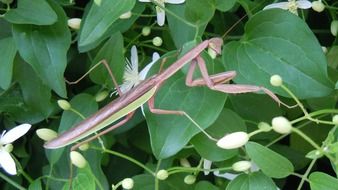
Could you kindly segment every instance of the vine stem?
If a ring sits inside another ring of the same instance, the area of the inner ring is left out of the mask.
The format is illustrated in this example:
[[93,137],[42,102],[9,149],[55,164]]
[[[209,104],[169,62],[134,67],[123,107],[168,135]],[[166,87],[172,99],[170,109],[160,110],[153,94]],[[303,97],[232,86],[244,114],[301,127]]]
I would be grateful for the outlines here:
[[303,132],[296,128],[292,128],[292,131],[296,133],[300,136],[315,148],[320,151],[323,152],[323,153],[326,157],[330,159],[330,161],[334,162],[336,160],[333,157],[326,152],[322,150],[322,148],[316,144],[313,140],[303,133]]
[[21,186],[17,183],[5,175],[1,172],[0,173],[0,178],[4,179],[6,181],[13,186],[20,190],[25,190],[27,189]]
[[104,149],[96,147],[91,147],[92,149],[101,151],[105,153],[107,153],[120,157],[129,161],[137,165],[142,168],[146,171],[150,173],[151,175],[155,175],[155,173],[149,168],[140,162],[135,159],[128,156],[124,154],[114,151],[106,149]]
[[[303,119],[307,119],[314,122],[318,124],[319,123],[327,124],[332,125],[333,125],[333,122],[324,121],[313,118],[307,111],[304,106],[299,100],[286,86],[282,85],[281,84],[282,89],[288,93],[296,102],[304,114],[304,115],[301,120]],[[336,112],[338,112],[338,110],[333,110]],[[298,122],[300,118],[298,118],[297,120]],[[295,122],[294,120],[293,122]]]
[[313,159],[308,168],[304,174],[301,179],[301,181],[297,189],[297,190],[301,190],[302,187],[305,181],[307,181],[307,177],[309,174],[316,161],[316,159]]

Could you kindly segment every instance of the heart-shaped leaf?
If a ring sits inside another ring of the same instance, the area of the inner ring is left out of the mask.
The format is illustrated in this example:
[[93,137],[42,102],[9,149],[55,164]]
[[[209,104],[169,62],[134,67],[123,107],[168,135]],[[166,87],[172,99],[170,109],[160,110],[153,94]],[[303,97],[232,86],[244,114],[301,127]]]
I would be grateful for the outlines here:
[[2,57],[0,60],[0,87],[4,89],[10,88],[9,87],[11,82],[13,71],[13,64],[14,58],[16,54],[17,50],[16,46],[12,37],[8,37],[0,40],[0,55],[2,55]]
[[223,59],[224,63],[228,69],[237,71],[238,76],[234,80],[236,83],[253,84],[266,87],[283,96],[289,96],[281,89],[276,87],[272,87],[269,82],[272,75],[277,74],[283,78],[283,83],[300,98],[321,97],[329,94],[333,88],[332,82],[328,79],[327,70],[327,62],[320,45],[316,38],[303,20],[287,11],[275,9],[260,12],[247,22],[243,39],[239,42],[232,42],[227,44],[223,50]]
[[19,0],[18,3],[18,8],[14,9],[12,9],[5,14],[4,17],[7,21],[12,23],[15,24],[23,24],[44,25],[50,25],[56,22],[58,18],[57,14],[55,12],[48,3],[48,1],[44,0],[33,0],[35,1],[27,0]]
[[230,182],[226,189],[227,190],[276,190],[277,188],[272,179],[264,175],[263,173],[259,172],[253,172],[255,173],[247,174],[242,174],[238,176],[233,180]]
[[[167,110],[180,110],[184,111],[197,123],[204,129],[211,125],[216,119],[220,113],[225,102],[226,94],[213,91],[205,87],[187,87],[185,84],[186,73],[179,71],[167,80],[155,95],[155,108]],[[181,115],[165,115],[153,114],[147,109],[145,109],[145,113],[151,139],[151,143],[153,151],[156,157],[161,159],[166,158],[180,151],[189,141],[194,135],[201,131],[186,117]],[[221,72],[223,69],[220,64],[214,64],[214,61],[207,55],[202,57],[205,59],[209,73]],[[170,54],[165,65],[169,65],[176,59],[172,56],[176,54]],[[159,69],[160,64],[156,64],[151,70],[157,72]]]
[[101,39],[101,37],[118,18],[119,20],[119,16],[131,10],[134,6],[136,0],[101,0],[99,1],[92,1],[91,6],[83,21],[81,28],[80,35],[78,43],[79,51],[83,52],[93,48],[92,44]]
[[52,89],[62,97],[66,97],[66,89],[63,74],[67,64],[67,52],[71,42],[71,37],[67,26],[65,13],[60,6],[52,1],[49,2],[58,16],[58,20],[55,24],[48,26],[19,25],[13,25],[13,36],[21,56],[25,61],[31,65],[38,76]]
[[292,164],[289,160],[277,153],[257,143],[253,142],[249,142],[245,145],[246,151],[247,153],[254,163],[261,169],[263,173],[270,177],[277,178],[283,178],[291,174],[294,170],[294,168]]
[[319,172],[314,172],[310,174],[309,178],[311,190],[324,190],[322,189],[329,190],[335,190],[337,189],[338,179],[331,176],[325,173]]

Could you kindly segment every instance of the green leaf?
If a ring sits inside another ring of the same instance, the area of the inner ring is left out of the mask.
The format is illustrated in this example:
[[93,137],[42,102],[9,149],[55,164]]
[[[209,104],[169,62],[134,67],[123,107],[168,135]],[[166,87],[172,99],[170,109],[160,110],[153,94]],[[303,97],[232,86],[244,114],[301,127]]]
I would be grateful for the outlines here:
[[[122,80],[123,75],[124,71],[125,61],[123,49],[124,49],[123,42],[123,36],[118,32],[111,36],[111,37],[98,52],[93,61],[91,67],[92,67],[100,61],[104,59],[105,59],[110,67],[115,78],[119,84]],[[112,89],[115,87],[112,82],[112,79],[108,72],[107,68],[102,64],[99,66],[89,74],[92,81],[98,84],[100,84],[109,88]]]
[[[175,44],[177,48],[181,48],[185,43],[190,41],[195,40],[199,37],[202,36],[208,22],[212,17],[214,13],[215,9],[213,4],[208,1],[190,0],[184,4],[174,5],[169,4],[165,7],[173,13],[171,14],[166,14],[167,18],[168,18],[168,22],[170,33]],[[173,16],[172,14],[177,15]]]
[[31,183],[30,184],[28,190],[42,190],[41,181],[42,180],[39,179],[35,180]]
[[338,46],[332,46],[327,54],[328,64],[331,68],[336,69],[338,66]]
[[134,6],[136,0],[113,0],[115,1],[107,0],[101,0],[99,1],[93,1],[89,10],[84,19],[81,27],[79,40],[78,43],[79,50],[82,52],[86,51],[94,47],[90,47],[91,43],[96,43],[100,38],[119,17],[121,15],[126,12],[130,11]]
[[5,14],[4,19],[14,24],[23,24],[44,25],[50,25],[56,22],[58,18],[57,14],[55,12],[51,7],[46,0],[33,0],[35,1],[27,0],[19,0],[18,3],[18,8],[14,9],[11,9]]
[[220,0],[216,0],[216,9],[217,9],[223,12],[227,11],[234,7],[234,6],[236,2],[236,0],[226,0],[228,1]]
[[13,66],[14,58],[16,54],[17,50],[16,46],[12,37],[8,37],[0,40],[0,54],[2,57],[0,60],[0,87],[4,89],[8,89],[10,87],[13,71]]
[[[187,23],[183,22],[170,14],[166,14],[167,19],[170,32],[170,36],[171,35],[176,47],[181,48],[184,44],[185,43],[195,39],[198,33],[197,26],[191,25],[193,24],[189,25]],[[185,4],[173,5],[169,4],[165,7],[174,13],[174,14],[184,19],[185,8],[186,6]]]
[[277,188],[272,179],[260,172],[253,172],[255,173],[247,174],[242,174],[238,176],[228,184],[226,190],[276,190]]
[[[209,134],[215,138],[220,139],[226,134],[233,132],[242,131],[247,131],[244,120],[241,118],[234,112],[228,109],[223,109],[218,118],[206,131]],[[214,141],[208,139],[205,135],[201,133],[192,138],[190,142],[194,145],[194,147],[199,154],[204,158],[211,161],[221,161],[226,160],[236,155],[239,152],[236,150],[227,150],[219,148]]]
[[195,190],[218,190],[220,189],[216,186],[215,186],[209,182],[207,181],[199,181],[196,185],[194,189]]
[[309,178],[311,190],[337,190],[338,179],[331,176],[325,173],[319,172],[314,172],[310,174]]
[[74,190],[92,189],[96,189],[95,180],[96,177],[94,175],[91,170],[89,166],[87,165],[86,167],[82,169],[78,169],[78,172],[75,178],[73,179],[72,188]]
[[0,19],[0,24],[1,28],[0,33],[0,39],[7,38],[7,37],[11,37],[12,35],[12,24],[3,19]]
[[[226,94],[210,90],[206,87],[187,87],[185,84],[186,73],[179,71],[168,79],[155,95],[155,108],[170,110],[180,110],[184,111],[196,122],[204,129],[211,125],[216,120],[222,109],[225,102]],[[184,116],[172,115],[161,115],[151,113],[145,105],[145,114],[150,133],[152,149],[155,156],[162,159],[171,156],[181,150],[195,134],[199,133],[200,131],[191,121]],[[223,69],[220,64],[214,64],[212,60],[208,55],[203,56],[207,64],[209,74],[221,72]],[[175,60],[172,54],[167,56],[166,66]],[[161,64],[156,64],[152,69],[153,73],[157,73]],[[188,65],[182,70],[187,72]]]
[[15,78],[19,84],[22,90],[23,99],[29,110],[28,113],[37,112],[41,116],[41,120],[48,117],[55,110],[56,106],[51,103],[51,90],[47,86],[43,84],[42,80],[35,75],[33,70],[30,65],[23,62],[15,62]]
[[283,178],[291,174],[294,170],[294,168],[292,164],[289,160],[277,153],[257,143],[253,142],[249,142],[245,145],[246,151],[247,153],[254,163],[261,169],[263,173],[270,177],[277,178]]
[[141,15],[145,8],[145,4],[143,3],[137,3],[131,11],[132,12],[132,16],[128,19],[119,19],[114,22],[108,29],[99,39],[92,43],[87,45],[88,46],[83,46],[79,47],[80,52],[83,52],[91,49],[96,47],[103,41],[108,38],[117,33],[117,32],[122,33],[128,30],[134,23],[139,17]]
[[[234,95],[229,96],[229,98],[234,110],[241,116],[246,119],[252,120],[255,121],[261,121],[270,122],[271,118],[282,115],[282,111],[276,102],[270,97],[266,95],[261,95],[250,93],[246,94],[242,94]],[[257,111],[257,108],[259,108],[259,111]]]
[[338,80],[335,85],[335,89],[338,90]]
[[248,84],[252,84],[266,87],[283,96],[289,96],[280,88],[271,86],[269,81],[271,76],[278,73],[283,79],[283,83],[299,98],[321,97],[330,94],[333,88],[332,82],[328,79],[327,70],[327,63],[321,47],[313,33],[308,27],[306,23],[297,16],[286,11],[276,9],[259,12],[247,22],[243,39],[239,42],[232,42],[227,44],[223,50],[223,62],[228,69],[237,71],[238,76],[233,80],[237,83]]
[[67,62],[66,55],[71,42],[71,37],[67,26],[65,13],[57,4],[52,1],[49,1],[53,9],[58,15],[58,20],[55,24],[48,26],[19,25],[13,25],[13,35],[20,54],[23,59],[32,66],[37,75],[51,88],[61,97],[66,97],[66,89],[63,75]]
[[213,1],[190,0],[186,0],[186,5],[185,16],[186,20],[197,25],[198,26],[207,24],[212,18],[214,14],[215,8],[215,2]]

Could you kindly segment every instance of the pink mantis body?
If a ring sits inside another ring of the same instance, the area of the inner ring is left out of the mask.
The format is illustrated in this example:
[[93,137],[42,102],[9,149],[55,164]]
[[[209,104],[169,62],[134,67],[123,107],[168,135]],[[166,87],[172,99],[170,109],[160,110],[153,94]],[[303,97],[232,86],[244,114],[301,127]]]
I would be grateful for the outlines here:
[[[113,80],[121,97],[116,99],[101,109],[96,113],[83,121],[71,129],[65,132],[56,138],[46,143],[43,147],[50,149],[60,148],[78,141],[85,138],[94,133],[104,128],[119,119],[123,118],[122,120],[108,128],[103,130],[97,134],[90,137],[84,141],[72,147],[72,151],[81,145],[81,144],[86,143],[126,123],[133,115],[136,109],[148,101],[150,112],[157,114],[169,114],[182,115],[189,117],[184,111],[176,110],[166,110],[154,108],[154,96],[156,92],[164,82],[182,68],[182,67],[191,62],[191,64],[186,79],[186,84],[191,87],[196,86],[207,86],[212,90],[214,90],[232,94],[263,91],[273,98],[276,102],[281,103],[276,95],[267,89],[266,88],[250,85],[225,84],[236,76],[236,71],[230,71],[209,76],[205,63],[200,54],[207,48],[211,48],[216,54],[220,54],[223,42],[221,38],[214,38],[203,41],[184,55],[162,72],[143,81],[129,91],[123,94],[122,95],[113,77]],[[193,79],[193,74],[197,64],[202,74],[202,78]],[[105,59],[101,62],[106,65]]]

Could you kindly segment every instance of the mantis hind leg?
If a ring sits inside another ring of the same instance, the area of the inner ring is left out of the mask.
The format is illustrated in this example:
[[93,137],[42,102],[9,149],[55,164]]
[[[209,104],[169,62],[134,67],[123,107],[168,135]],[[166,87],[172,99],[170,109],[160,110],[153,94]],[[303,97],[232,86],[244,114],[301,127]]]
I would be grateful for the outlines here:
[[[236,71],[231,71],[220,73],[213,75],[209,75],[206,67],[205,62],[202,57],[198,56],[191,64],[187,75],[186,82],[187,85],[192,87],[195,86],[208,86],[212,90],[214,90],[226,93],[233,94],[245,93],[256,92],[262,91],[271,97],[275,101],[280,105],[281,104],[289,108],[294,107],[287,105],[280,100],[273,92],[266,88],[259,86],[252,85],[232,84],[223,84],[229,81],[236,77]],[[195,69],[197,64],[203,78],[193,79],[193,74]]]

